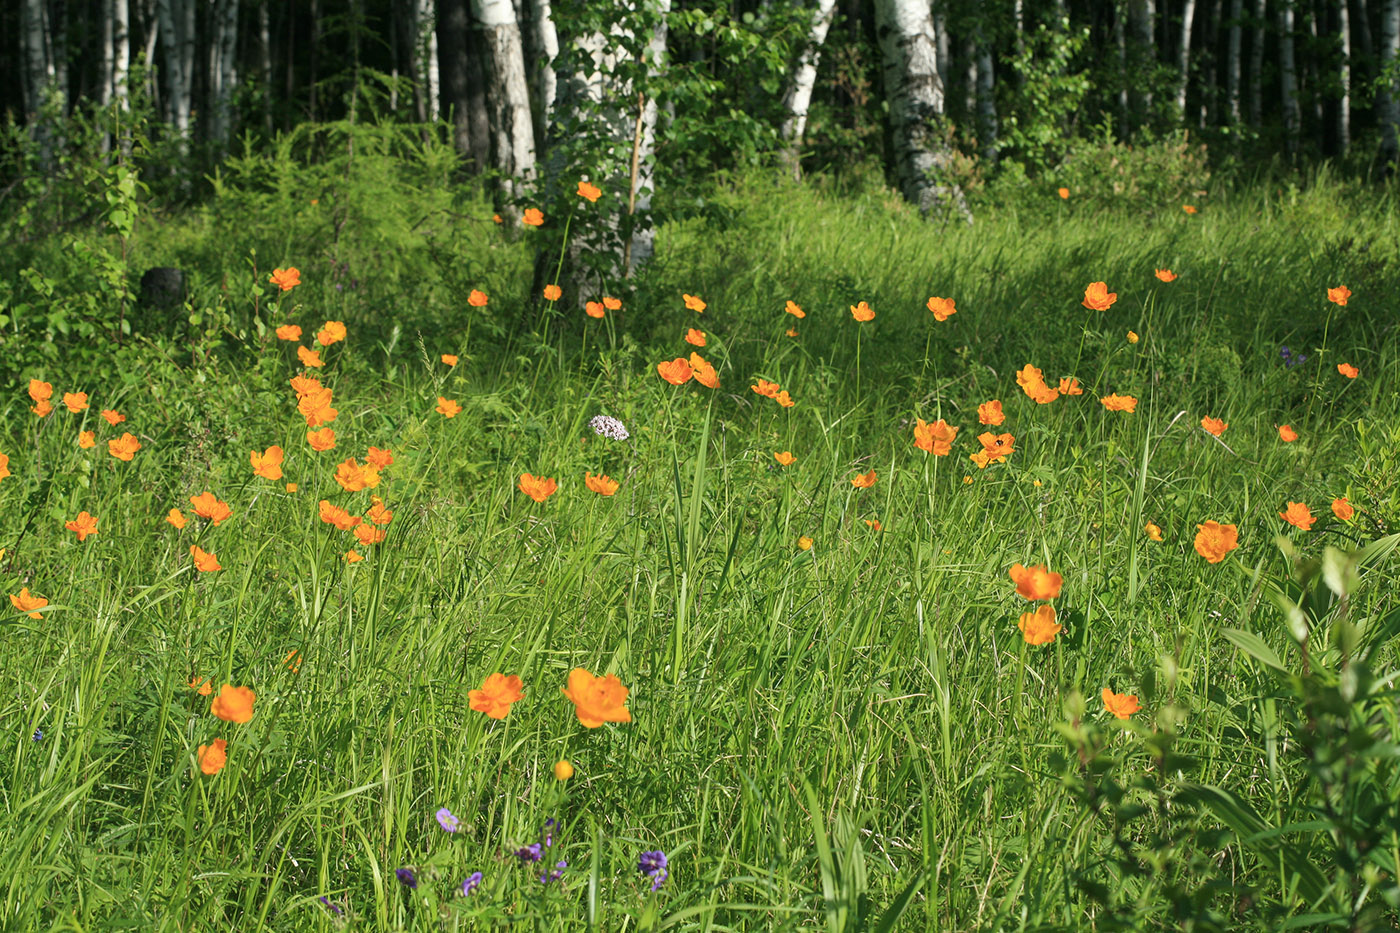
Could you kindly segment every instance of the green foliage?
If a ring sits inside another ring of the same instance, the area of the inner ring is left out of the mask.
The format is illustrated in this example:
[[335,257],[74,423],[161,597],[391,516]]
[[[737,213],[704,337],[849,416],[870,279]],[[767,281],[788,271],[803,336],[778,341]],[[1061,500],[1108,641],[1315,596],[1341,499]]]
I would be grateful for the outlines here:
[[1010,107],[1003,110],[1001,134],[1005,156],[1018,160],[1030,175],[1039,176],[1052,172],[1073,148],[1075,138],[1071,131],[1071,123],[1078,115],[1090,86],[1087,72],[1071,72],[1072,63],[1090,40],[1087,27],[1072,32],[1065,21],[1052,27],[1042,24],[1026,36],[1023,50],[1009,61],[1016,76],[1010,98]]

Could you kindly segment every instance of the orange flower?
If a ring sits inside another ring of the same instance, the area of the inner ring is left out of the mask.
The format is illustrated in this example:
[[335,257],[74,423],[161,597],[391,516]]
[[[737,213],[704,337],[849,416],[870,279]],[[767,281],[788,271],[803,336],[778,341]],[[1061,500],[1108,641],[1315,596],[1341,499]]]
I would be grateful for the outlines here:
[[1017,374],[1017,381],[1027,396],[1031,398],[1040,404],[1048,404],[1058,398],[1058,391],[1049,387],[1044,380],[1042,371],[1031,364],[1026,364]]
[[354,528],[353,533],[361,545],[368,546],[382,543],[386,537],[385,531],[368,524],[360,524]]
[[468,695],[470,708],[475,711],[485,713],[488,717],[499,720],[506,718],[512,704],[523,698],[522,682],[520,677],[515,675],[507,676],[497,672],[488,676],[480,689],[469,690]]
[[114,439],[108,441],[109,452],[112,457],[128,462],[132,460],[134,453],[142,447],[140,443],[131,433],[124,433],[120,438]]
[[850,310],[853,317],[857,322],[867,322],[874,319],[875,313],[868,305],[866,301],[862,300],[856,305],[850,306]]
[[452,418],[461,412],[462,408],[458,403],[452,400],[439,396],[435,410],[447,418]]
[[97,533],[98,520],[86,511],[80,511],[76,519],[66,522],[65,528],[75,533],[80,542],[84,541],[86,537]]
[[1333,302],[1341,306],[1345,306],[1352,294],[1351,290],[1345,286],[1339,286],[1335,288],[1328,287],[1327,292],[1328,300]]
[[323,391],[324,387],[318,379],[313,376],[298,375],[289,380],[289,384],[295,391],[299,399]]
[[288,291],[301,284],[299,270],[293,266],[288,268],[275,268],[269,278],[270,283],[278,286],[283,292]]
[[298,488],[298,483],[290,482],[285,485],[286,492],[291,493],[297,492]]
[[585,312],[589,317],[596,318],[602,318],[606,315],[604,306],[601,302],[591,301],[585,302]]
[[552,301],[556,301],[562,296],[562,289],[556,284],[547,284],[543,290],[543,295],[546,300]]
[[1304,531],[1310,530],[1316,518],[1305,503],[1289,501],[1286,512],[1279,513],[1280,517],[1290,524]]
[[1117,299],[1117,293],[1108,292],[1106,282],[1098,281],[1089,284],[1086,288],[1082,305],[1090,310],[1107,311]]
[[35,379],[30,379],[28,387],[28,394],[35,403],[45,402],[51,398],[53,391],[52,384]]
[[799,548],[804,551],[810,550],[814,543],[812,538],[805,536],[800,536],[797,543]]
[[284,452],[280,446],[275,445],[268,447],[261,455],[257,450],[250,451],[250,463],[256,476],[273,480],[278,480],[282,478],[283,474],[281,465],[284,458]]
[[1139,335],[1135,332],[1131,330],[1127,332],[1126,339],[1131,344],[1135,344],[1139,342]]
[[338,464],[334,479],[345,491],[356,492],[369,488],[375,488],[380,484],[380,477],[377,470],[370,464],[360,465],[356,459],[352,457]]
[[353,549],[350,549],[342,556],[346,563],[356,563],[364,560],[363,556]]
[[378,496],[372,496],[371,499],[372,504],[370,509],[366,511],[366,516],[371,522],[381,525],[388,525],[392,520],[394,513],[384,507],[383,500]]
[[1062,575],[1049,571],[1045,565],[1037,565],[1028,568],[1017,562],[1008,571],[1010,577],[1016,584],[1016,592],[1027,600],[1051,600],[1059,597],[1062,587]]
[[567,781],[573,777],[575,773],[574,766],[567,760],[559,760],[553,767],[553,772],[556,779],[561,782]]
[[1043,605],[1033,612],[1023,613],[1019,619],[1018,626],[1026,643],[1035,646],[1052,643],[1063,627],[1056,622],[1056,610],[1051,605]]
[[777,393],[774,398],[781,407],[788,408],[795,406],[795,402],[787,391],[784,390]]
[[89,407],[87,393],[78,392],[76,393],[64,393],[62,400],[67,408],[74,413],[81,412]]
[[1062,199],[1068,199],[1070,195],[1070,189],[1066,187],[1061,187],[1057,189],[1058,196]]
[[78,444],[81,449],[89,449],[95,446],[95,433],[92,431],[81,431],[78,438]]
[[316,336],[317,341],[323,346],[329,346],[335,343],[346,339],[347,331],[343,322],[327,320]]
[[127,417],[115,410],[102,410],[101,415],[112,427],[125,421]]
[[324,363],[321,359],[318,351],[311,350],[305,347],[298,346],[297,353],[300,362],[305,366],[316,368],[324,367]]
[[806,314],[804,310],[796,303],[787,299],[784,311],[799,319],[805,318]]
[[1211,563],[1219,563],[1228,552],[1238,547],[1237,529],[1235,525],[1223,525],[1213,520],[1209,520],[1198,526],[1198,533],[1194,540],[1194,546],[1197,552]]
[[552,478],[536,477],[528,473],[524,473],[520,476],[518,487],[522,492],[538,503],[542,503],[557,490],[557,482]]
[[10,594],[9,599],[16,610],[26,613],[33,619],[42,619],[42,614],[36,610],[46,607],[49,601],[45,598],[30,594],[27,588],[21,588],[20,594]]
[[926,305],[929,311],[933,313],[937,321],[942,322],[947,320],[952,314],[956,313],[955,300],[950,298],[930,297]]
[[199,572],[215,572],[223,569],[213,552],[207,552],[192,544],[190,551],[195,567]]
[[222,684],[219,694],[211,703],[210,713],[223,720],[239,724],[245,724],[253,718],[254,712],[255,693],[251,688],[226,684]]
[[339,413],[332,405],[333,391],[327,388],[300,396],[298,403],[298,410],[304,417],[308,427],[315,428],[335,420]]
[[1121,396],[1115,393],[1108,396],[1101,398],[1101,402],[1107,410],[1114,411],[1135,412],[1135,408],[1138,400],[1134,397],[1130,396]]
[[1150,539],[1156,542],[1161,542],[1163,538],[1161,527],[1150,521],[1144,526],[1144,530]]
[[1189,215],[1193,215],[1197,213],[1198,209],[1193,205],[1188,204],[1184,204],[1182,208],[1185,213]]
[[543,225],[544,217],[542,211],[536,208],[529,208],[524,211],[522,219],[522,223],[530,226],[539,227]]
[[882,531],[882,526],[878,519],[866,519],[865,521],[866,525],[876,531]]
[[578,183],[577,194],[582,197],[593,203],[597,201],[601,194],[600,189],[587,181],[581,181]]
[[327,427],[317,430],[307,431],[306,438],[309,445],[318,452],[323,452],[334,448],[336,443],[336,435],[332,428]]
[[1337,368],[1338,372],[1349,379],[1356,379],[1359,375],[1359,370],[1355,367],[1349,364],[1343,363],[1338,363]]
[[295,674],[299,672],[303,659],[300,653],[297,649],[291,649],[284,658],[283,664],[284,668]]
[[1278,432],[1281,442],[1290,443],[1297,441],[1299,436],[1293,428],[1289,425],[1283,425],[1278,427]]
[[471,289],[468,298],[468,304],[473,307],[482,307],[486,306],[489,300],[488,296],[484,293],[476,289]]
[[692,352],[689,359],[689,363],[694,379],[705,387],[713,389],[718,388],[720,384],[716,371],[712,365],[697,354]]
[[757,384],[750,387],[755,393],[767,398],[775,398],[780,390],[779,384],[767,381],[759,377]]
[[574,703],[577,717],[582,725],[588,728],[598,728],[606,722],[631,722],[631,716],[625,705],[629,691],[615,674],[609,674],[604,677],[596,677],[584,668],[575,668],[570,672],[567,688],[561,688],[561,692]]
[[1126,720],[1140,709],[1140,705],[1136,695],[1122,694],[1117,694],[1105,687],[1102,691],[1101,696],[1106,710],[1120,720]]
[[194,675],[189,682],[188,687],[195,690],[200,696],[210,696],[212,693],[212,684],[209,678],[200,678]]
[[876,483],[877,478],[875,469],[871,469],[868,473],[855,475],[851,480],[852,486],[859,489],[870,488]]
[[165,519],[168,523],[178,529],[182,529],[188,524],[188,519],[183,512],[175,508],[171,508],[168,513]]
[[494,213],[492,218],[494,223],[498,225],[503,224],[503,219],[498,213]]
[[774,452],[774,459],[781,465],[788,466],[794,463],[797,458],[790,451]]
[[53,405],[47,400],[41,400],[31,407],[31,411],[36,415],[41,418],[45,417],[53,411]]
[[609,310],[620,310],[622,307],[622,302],[617,298],[609,296],[603,296],[602,301],[605,308]]
[[620,486],[619,482],[603,474],[595,476],[590,472],[586,472],[585,479],[586,487],[597,494],[605,497],[614,495]]
[[1207,416],[1201,419],[1201,425],[1204,430],[1216,437],[1220,437],[1229,425],[1221,419]]
[[194,507],[195,515],[211,520],[215,526],[231,517],[231,510],[227,503],[220,501],[212,492],[206,491],[196,496],[190,497],[189,501]]
[[383,470],[390,466],[394,463],[394,457],[391,450],[370,446],[365,457],[366,463],[378,470]]
[[363,519],[358,516],[353,516],[345,509],[334,505],[327,500],[320,500],[319,505],[319,517],[322,522],[333,525],[339,530],[344,531],[350,530],[362,523]]
[[790,328],[786,330],[785,335],[790,338],[794,338],[798,336],[798,331],[794,328]]
[[278,339],[285,341],[300,341],[302,334],[302,329],[299,325],[287,324],[278,327],[275,332]]
[[[983,449],[969,456],[980,468],[984,468],[991,463],[999,461],[1014,452],[1014,436],[1008,432],[997,436],[989,431],[978,435],[978,440]],[[971,481],[969,476],[965,481]]]
[[1165,283],[1169,283],[1174,281],[1179,276],[1170,269],[1154,269],[1154,274],[1156,278]]
[[198,745],[197,758],[202,774],[211,776],[216,774],[226,765],[226,740],[219,738],[215,738],[211,745]]
[[706,302],[697,296],[683,293],[683,298],[686,308],[703,314],[707,307]]
[[692,368],[685,358],[677,358],[671,361],[657,364],[657,370],[662,379],[673,385],[681,385],[690,380],[693,374]]
[[685,336],[686,342],[697,347],[704,347],[706,344],[706,336],[704,332],[697,329],[689,328]]
[[1334,499],[1331,505],[1332,511],[1337,518],[1342,521],[1350,521],[1354,515],[1354,509],[1351,505],[1346,497]]
[[457,355],[443,353],[440,358],[441,362],[451,367],[455,367],[457,365],[459,358]]
[[948,456],[951,452],[951,445],[955,439],[959,429],[946,423],[942,418],[929,424],[916,417],[915,436],[914,442],[916,447],[936,456]]
[[983,425],[998,426],[1004,422],[1005,418],[1001,401],[995,399],[983,403],[978,406],[978,415],[979,423]]

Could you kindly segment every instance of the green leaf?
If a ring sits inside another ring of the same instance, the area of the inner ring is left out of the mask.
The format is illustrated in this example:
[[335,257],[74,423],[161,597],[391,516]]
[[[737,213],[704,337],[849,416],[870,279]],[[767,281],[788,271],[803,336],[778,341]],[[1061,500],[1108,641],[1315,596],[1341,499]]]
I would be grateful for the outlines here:
[[1248,631],[1230,628],[1224,628],[1221,633],[1239,649],[1262,663],[1283,673],[1288,673],[1282,661],[1274,651],[1258,635]]

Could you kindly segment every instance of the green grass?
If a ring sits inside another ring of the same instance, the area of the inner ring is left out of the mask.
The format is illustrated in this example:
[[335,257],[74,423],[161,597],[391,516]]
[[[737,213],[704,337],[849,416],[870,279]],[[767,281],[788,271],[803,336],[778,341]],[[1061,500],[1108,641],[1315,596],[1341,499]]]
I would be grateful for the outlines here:
[[[1151,771],[1143,738],[1173,728],[1196,781],[1231,788],[1276,823],[1300,818],[1306,784],[1277,727],[1277,693],[1221,630],[1254,630],[1294,668],[1298,651],[1260,587],[1289,573],[1274,537],[1284,532],[1305,552],[1359,547],[1396,531],[1399,357],[1394,199],[1342,188],[1222,193],[1193,218],[1168,205],[1150,217],[1053,202],[981,218],[974,228],[929,226],[888,196],[747,182],[713,196],[706,210],[661,228],[656,263],[606,323],[561,309],[545,335],[528,300],[529,252],[491,229],[443,227],[416,235],[457,243],[492,304],[471,310],[440,267],[422,307],[412,291],[332,290],[294,239],[262,265],[302,265],[305,284],[253,319],[246,251],[262,233],[193,216],[149,224],[132,244],[137,259],[223,257],[198,275],[228,282],[229,326],[214,336],[145,337],[100,359],[24,345],[30,365],[4,401],[0,575],[51,600],[40,621],[7,610],[0,628],[0,928],[335,929],[321,896],[346,907],[352,929],[473,929],[508,920],[537,929],[919,929],[1087,929],[1100,911],[1077,882],[1092,875],[1170,927],[1160,890],[1112,869],[1104,830],[1062,783],[1063,725],[1074,711],[1113,727],[1097,697],[1105,685],[1144,699],[1128,728],[1105,730],[1127,773]],[[289,386],[296,355],[267,329],[292,320],[311,334],[327,318],[350,327],[318,376],[335,391],[337,448],[314,454]],[[353,537],[317,520],[323,497],[362,515],[371,493],[342,491],[333,468],[373,444],[395,452],[377,493],[395,513],[386,541],[346,564]],[[1306,913],[1285,878],[1203,814],[1198,852],[1285,913]],[[1065,578],[1055,643],[1026,647],[1015,622],[1027,608],[1006,573],[1014,562],[1048,565]],[[585,730],[559,689],[576,666],[617,674],[630,689],[632,723]],[[654,364],[685,353],[688,326],[705,328],[721,389],[664,384]],[[1001,398],[1017,452],[983,471],[972,465],[979,402]],[[188,685],[192,677],[251,686],[258,694],[251,723],[222,723]],[[501,723],[469,710],[467,692],[496,670],[523,677],[526,696]],[[1351,614],[1377,620],[1398,607],[1392,557],[1365,571]],[[30,377],[93,395],[90,411],[34,417],[23,389]],[[544,886],[509,853],[537,839],[550,816],[564,881]],[[1083,382],[1084,394],[1036,406],[1014,382],[1025,363]],[[231,521],[173,529],[163,516],[207,488],[234,508]],[[1241,548],[1213,566],[1192,549],[1196,525],[1210,518],[1238,525]],[[912,446],[915,416],[961,426],[952,456],[932,458]],[[639,852],[658,847],[671,857],[671,878],[653,895],[635,867]],[[247,454],[277,443],[287,450],[283,483],[253,477]],[[194,749],[226,737],[229,764],[214,778],[199,775]],[[558,478],[559,492],[537,505],[515,488],[521,472]],[[109,458],[104,441],[129,428],[144,445],[130,464]],[[629,442],[594,437],[586,421],[602,411],[628,424]],[[1277,517],[1290,500],[1309,503],[1319,522],[1305,534]],[[798,403],[786,410],[748,388],[758,376],[781,382]],[[62,525],[83,509],[99,517],[99,534],[80,544]],[[1094,279],[1120,294],[1106,313],[1078,306]],[[955,297],[959,312],[941,325],[922,306],[930,295]],[[1114,391],[1140,398],[1136,414],[1107,412],[1097,398]],[[586,491],[585,470],[621,480],[614,498]],[[194,573],[192,543],[217,553],[222,572]],[[1349,525],[1332,519],[1329,502],[1345,494],[1359,511]],[[1346,282],[1356,294],[1344,310],[1326,302],[1325,288]],[[1199,428],[1203,414],[1230,422],[1220,443]],[[448,836],[432,817],[444,805],[464,824]],[[486,877],[470,899],[452,892],[475,869]],[[1306,365],[1284,369],[1278,345],[1309,354]],[[846,309],[863,298],[878,316],[860,326]],[[433,411],[440,394],[464,406],[450,421]],[[421,876],[412,895],[394,879],[404,865]],[[682,290],[710,302],[703,316],[684,309]],[[578,774],[562,785],[550,768],[567,757]],[[873,467],[877,485],[857,491],[849,478]],[[129,416],[116,430],[96,416],[102,407]],[[1240,904],[1225,891],[1212,901],[1228,917]],[[97,430],[97,448],[77,447],[79,429]],[[809,312],[801,322],[781,312],[789,298]],[[1302,438],[1284,445],[1274,426],[1288,423]]]

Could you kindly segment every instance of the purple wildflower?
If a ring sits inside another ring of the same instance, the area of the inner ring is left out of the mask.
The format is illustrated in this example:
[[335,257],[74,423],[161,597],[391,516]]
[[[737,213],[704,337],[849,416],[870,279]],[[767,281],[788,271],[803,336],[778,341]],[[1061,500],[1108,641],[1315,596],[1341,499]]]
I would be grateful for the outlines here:
[[398,868],[395,873],[398,880],[406,887],[411,890],[415,890],[418,886],[418,881],[412,869],[408,868]]
[[457,817],[454,816],[448,808],[444,807],[435,812],[435,816],[439,824],[443,830],[449,833],[454,833],[458,831],[460,823]]
[[668,860],[664,853],[660,850],[653,851],[645,851],[639,856],[638,869],[641,874],[652,879],[651,891],[655,892],[669,878]]
[[563,874],[563,870],[568,867],[567,861],[561,859],[556,864],[554,869],[547,872],[541,876],[540,881],[547,884],[551,882],[560,880]]
[[593,417],[589,423],[596,434],[615,440],[627,440],[630,436],[629,432],[620,420],[607,415],[600,414]]
[[341,916],[344,912],[343,908],[331,900],[326,896],[322,896],[318,898],[319,902],[336,916]]
[[515,850],[514,855],[523,863],[532,863],[541,861],[543,856],[542,845],[539,843],[534,843]]
[[461,886],[461,891],[464,896],[471,895],[479,886],[484,878],[482,872],[477,871],[467,877],[463,882]]

